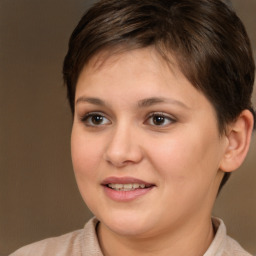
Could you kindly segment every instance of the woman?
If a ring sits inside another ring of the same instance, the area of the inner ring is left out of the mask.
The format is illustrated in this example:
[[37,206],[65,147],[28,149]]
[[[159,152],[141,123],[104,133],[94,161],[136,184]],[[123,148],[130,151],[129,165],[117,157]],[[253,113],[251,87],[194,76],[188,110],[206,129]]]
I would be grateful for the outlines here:
[[80,192],[85,202],[95,216],[82,229],[57,238],[51,238],[22,248],[11,255],[176,255],[206,256],[213,255],[250,255],[235,241],[226,235],[225,224],[219,219],[210,217],[216,196],[232,172],[240,166],[248,151],[255,118],[251,100],[255,70],[249,39],[241,22],[234,12],[219,0],[140,0],[103,0],[91,8],[82,18],[71,37],[68,51],[64,63],[63,72],[73,117],[73,126],[71,138],[72,159],[76,178]]

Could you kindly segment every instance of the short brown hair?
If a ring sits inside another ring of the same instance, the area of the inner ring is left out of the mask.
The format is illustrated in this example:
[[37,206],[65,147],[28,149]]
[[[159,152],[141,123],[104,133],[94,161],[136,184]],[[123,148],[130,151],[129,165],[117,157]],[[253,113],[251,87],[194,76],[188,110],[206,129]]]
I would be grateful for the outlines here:
[[[102,0],[95,4],[82,18],[72,34],[70,39],[68,52],[65,58],[63,69],[64,81],[67,86],[69,103],[74,114],[74,100],[77,80],[82,69],[91,58],[103,50],[112,50],[120,46],[125,50],[137,49],[152,46],[166,59],[171,55],[175,57],[180,69],[187,79],[206,96],[215,108],[220,132],[223,133],[227,124],[235,120],[244,109],[249,109],[255,115],[251,101],[255,72],[255,68],[249,38],[242,23],[233,10],[220,0],[109,0]],[[222,182],[222,186],[230,175],[226,174]]]

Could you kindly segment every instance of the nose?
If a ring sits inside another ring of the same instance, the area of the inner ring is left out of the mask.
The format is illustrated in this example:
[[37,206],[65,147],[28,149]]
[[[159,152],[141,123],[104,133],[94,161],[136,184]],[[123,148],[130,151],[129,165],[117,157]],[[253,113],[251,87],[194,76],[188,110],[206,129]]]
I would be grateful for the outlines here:
[[106,149],[104,155],[104,159],[110,164],[118,168],[121,168],[130,164],[135,164],[140,162],[143,158],[143,153],[142,148],[140,145],[138,137],[139,137],[138,132],[130,126],[126,125],[120,125],[111,131],[111,132]]

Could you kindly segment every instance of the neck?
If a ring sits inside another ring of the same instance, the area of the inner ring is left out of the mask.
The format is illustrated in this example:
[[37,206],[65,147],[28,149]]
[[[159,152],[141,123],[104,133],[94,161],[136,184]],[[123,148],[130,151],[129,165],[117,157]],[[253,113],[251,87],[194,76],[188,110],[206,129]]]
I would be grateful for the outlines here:
[[202,220],[192,223],[188,223],[185,225],[177,227],[170,232],[164,232],[155,236],[145,236],[147,235],[133,237],[120,235],[113,232],[101,222],[98,228],[98,236],[101,248],[104,256],[117,256],[121,255],[128,256],[126,255],[143,256],[185,256],[183,255],[196,256],[203,255],[207,250],[213,240],[214,234],[212,223],[210,217],[203,222]]

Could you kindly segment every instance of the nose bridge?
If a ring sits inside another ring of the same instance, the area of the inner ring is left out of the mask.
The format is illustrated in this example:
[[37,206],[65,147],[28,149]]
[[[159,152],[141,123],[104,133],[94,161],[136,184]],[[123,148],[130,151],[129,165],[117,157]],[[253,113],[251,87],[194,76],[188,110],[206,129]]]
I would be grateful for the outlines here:
[[137,127],[135,127],[127,122],[128,121],[124,121],[117,124],[116,125],[111,132],[107,147],[105,153],[105,160],[106,160],[113,165],[118,166],[116,167],[121,167],[130,163],[138,163],[142,157],[142,153],[141,148],[139,144]]

